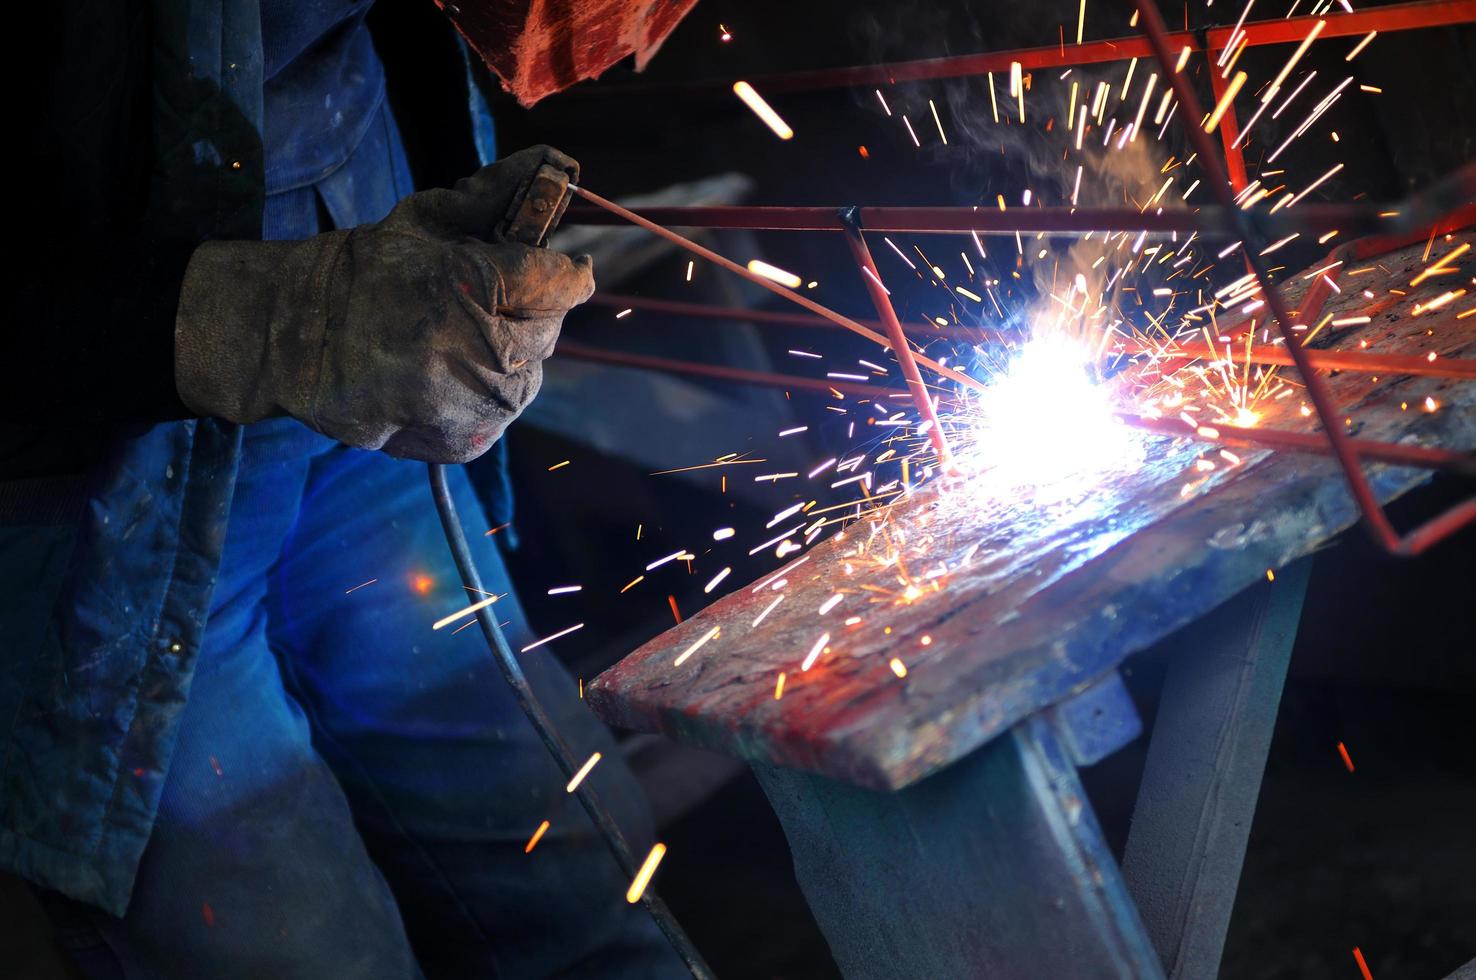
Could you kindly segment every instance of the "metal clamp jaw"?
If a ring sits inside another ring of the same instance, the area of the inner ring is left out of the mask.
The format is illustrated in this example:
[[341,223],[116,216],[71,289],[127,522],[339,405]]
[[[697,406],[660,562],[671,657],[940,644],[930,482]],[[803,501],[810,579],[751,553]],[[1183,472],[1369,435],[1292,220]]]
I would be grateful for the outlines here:
[[535,171],[528,184],[514,198],[503,221],[497,230],[499,238],[518,242],[535,247],[544,245],[564,214],[570,199],[569,187],[574,174],[545,162]]

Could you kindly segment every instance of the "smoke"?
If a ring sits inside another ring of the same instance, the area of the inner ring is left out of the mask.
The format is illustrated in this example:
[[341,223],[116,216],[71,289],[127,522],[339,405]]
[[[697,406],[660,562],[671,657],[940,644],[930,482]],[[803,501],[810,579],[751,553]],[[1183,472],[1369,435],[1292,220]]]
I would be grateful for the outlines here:
[[[933,101],[948,141],[929,140],[921,151],[928,165],[947,167],[951,203],[996,208],[1001,198],[1009,209],[1028,207],[1175,207],[1192,178],[1174,157],[1178,107],[1163,102],[1165,86],[1155,64],[1141,59],[1129,69],[1129,62],[1020,73],[1023,100],[1011,92],[1011,72],[999,72],[990,77],[971,77],[883,87],[892,111],[932,131]],[[1009,236],[986,243],[1004,278],[1019,273],[1017,316],[1033,334],[1060,333],[1094,341],[1120,320],[1145,325],[1139,309],[1173,270],[1179,243],[1097,232],[1088,237]],[[866,49],[876,61],[985,51],[1041,42],[1039,25],[1056,23],[1032,5],[1029,24],[1013,25],[991,19],[988,32],[968,10],[910,9],[891,24],[874,15],[854,22]],[[875,111],[875,94],[864,89],[856,94]],[[1169,178],[1171,186],[1154,199]]]

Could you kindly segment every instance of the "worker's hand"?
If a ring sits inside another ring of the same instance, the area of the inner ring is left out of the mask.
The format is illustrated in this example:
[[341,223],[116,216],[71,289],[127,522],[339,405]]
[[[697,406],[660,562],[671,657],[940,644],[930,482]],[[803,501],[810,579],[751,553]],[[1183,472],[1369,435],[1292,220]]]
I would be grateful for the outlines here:
[[187,270],[176,323],[176,385],[186,405],[200,413],[245,424],[285,413],[346,444],[430,461],[461,462],[482,455],[536,394],[566,311],[589,298],[594,288],[590,260],[496,239],[495,230],[537,167],[547,161],[577,174],[577,163],[547,147],[533,147],[485,168],[452,188],[412,194],[379,223],[293,242],[211,242],[198,247]]

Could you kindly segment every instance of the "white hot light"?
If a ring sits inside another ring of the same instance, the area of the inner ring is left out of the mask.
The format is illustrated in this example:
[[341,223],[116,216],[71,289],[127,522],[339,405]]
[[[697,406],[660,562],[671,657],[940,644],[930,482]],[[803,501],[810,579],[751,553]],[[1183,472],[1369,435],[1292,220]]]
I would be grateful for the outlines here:
[[[1069,484],[1083,478],[1135,464],[1142,459],[1142,443],[1135,433],[1115,419],[1111,394],[1106,386],[1095,383],[1087,371],[1088,358],[1082,346],[1066,338],[1046,337],[1029,342],[1011,358],[1007,367],[974,402],[973,446],[969,455],[974,467],[1009,486]],[[1076,488],[1064,485],[1057,488],[1068,494]]]

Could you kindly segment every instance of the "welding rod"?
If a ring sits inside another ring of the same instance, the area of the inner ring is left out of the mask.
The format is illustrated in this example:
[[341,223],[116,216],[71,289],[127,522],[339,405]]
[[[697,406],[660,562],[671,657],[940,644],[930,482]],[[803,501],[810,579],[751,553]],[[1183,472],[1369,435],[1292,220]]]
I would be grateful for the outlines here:
[[865,241],[859,217],[859,208],[852,207],[841,210],[841,217],[846,226],[846,239],[861,273],[861,277],[871,300],[883,324],[909,390],[920,415],[927,427],[927,434],[942,466],[949,467],[951,454],[932,400],[918,370],[914,354],[891,302],[889,293],[881,281],[879,271]]
[[[892,342],[887,337],[792,290],[750,271],[743,266],[616,203],[571,183],[570,190],[594,204],[689,251],[885,348],[893,348]],[[944,377],[981,391],[986,387],[983,383],[921,354],[914,354],[914,361]]]

